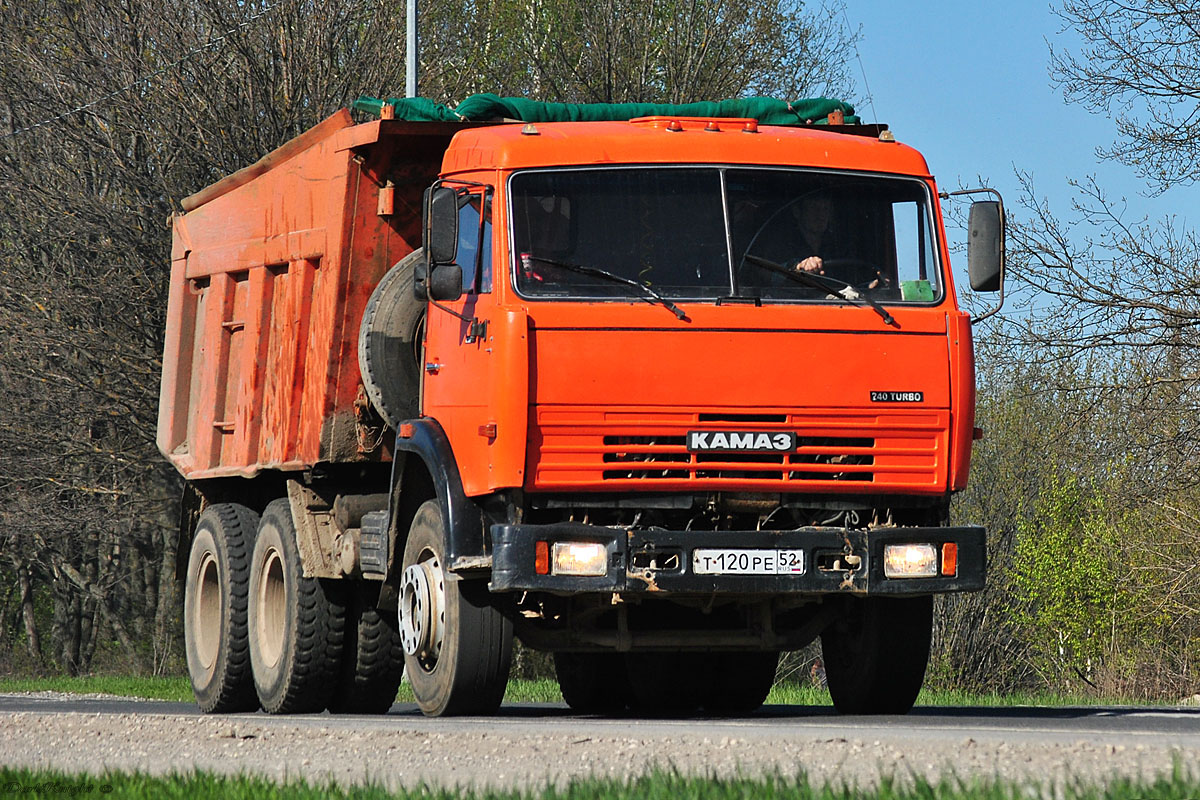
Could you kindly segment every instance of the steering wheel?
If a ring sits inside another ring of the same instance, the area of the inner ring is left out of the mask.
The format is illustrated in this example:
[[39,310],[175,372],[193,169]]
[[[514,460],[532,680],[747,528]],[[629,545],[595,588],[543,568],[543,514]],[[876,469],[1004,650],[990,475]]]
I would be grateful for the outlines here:
[[[826,271],[825,277],[848,284],[859,291],[866,291],[874,289],[888,289],[893,288],[891,283],[883,277],[883,271],[871,262],[858,258],[847,257],[823,259],[823,267]],[[878,280],[875,286],[870,285]],[[831,271],[836,274],[827,274]]]
[[[829,281],[831,291],[838,285],[851,287],[860,292],[893,289],[892,285],[884,281],[881,270],[867,260],[847,257],[823,259],[823,268],[843,273],[851,279],[837,275],[832,275],[825,273],[808,273],[820,280]],[[746,257],[753,254],[745,253],[742,260],[741,269],[748,265],[757,267],[763,270],[774,271]],[[877,285],[872,288],[871,283],[879,281]],[[796,285],[803,285],[798,280]]]

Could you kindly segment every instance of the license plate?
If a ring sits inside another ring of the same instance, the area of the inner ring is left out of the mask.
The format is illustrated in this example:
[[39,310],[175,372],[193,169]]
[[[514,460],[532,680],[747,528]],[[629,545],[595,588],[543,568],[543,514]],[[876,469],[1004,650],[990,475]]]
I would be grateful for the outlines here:
[[694,574],[774,575],[799,574],[804,573],[804,563],[803,550],[753,549],[732,549],[700,548],[693,551],[692,562]]

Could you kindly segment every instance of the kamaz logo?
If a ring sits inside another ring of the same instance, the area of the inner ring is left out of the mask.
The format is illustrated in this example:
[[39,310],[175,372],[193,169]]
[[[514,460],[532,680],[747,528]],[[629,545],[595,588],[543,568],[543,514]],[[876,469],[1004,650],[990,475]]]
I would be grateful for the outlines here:
[[687,437],[688,451],[743,452],[787,452],[795,450],[797,445],[796,433],[785,432],[771,433],[759,431],[743,431],[739,432],[719,431],[689,431]]

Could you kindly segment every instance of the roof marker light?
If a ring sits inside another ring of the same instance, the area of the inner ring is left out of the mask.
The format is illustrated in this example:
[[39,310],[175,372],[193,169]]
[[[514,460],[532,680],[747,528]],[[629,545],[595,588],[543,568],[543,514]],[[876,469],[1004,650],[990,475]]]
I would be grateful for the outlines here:
[[742,129],[743,132],[750,133],[758,133],[758,121],[752,119],[746,121]]
[[535,125],[531,123],[528,123],[523,126],[521,133],[523,135],[532,135],[534,136],[539,135],[539,132]]
[[683,125],[679,120],[675,119],[670,121],[666,127],[666,130],[670,132],[679,132],[683,131]]

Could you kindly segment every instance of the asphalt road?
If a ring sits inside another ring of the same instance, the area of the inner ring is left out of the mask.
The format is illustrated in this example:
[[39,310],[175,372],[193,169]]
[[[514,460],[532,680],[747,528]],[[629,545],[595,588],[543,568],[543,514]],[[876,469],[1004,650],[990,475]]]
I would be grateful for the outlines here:
[[516,704],[504,706],[496,717],[429,719],[410,704],[397,704],[384,716],[272,715],[201,715],[191,703],[28,695],[0,695],[0,763],[99,773],[109,768],[162,772],[198,768],[357,783],[371,779],[395,786],[421,783],[523,786],[565,781],[583,775],[626,777],[657,767],[714,775],[805,771],[812,779],[871,784],[882,774],[936,778],[949,772],[1051,782],[1077,777],[1105,781],[1116,775],[1154,777],[1180,763],[1200,776],[1200,708],[1096,707],[1042,708],[918,708],[906,716],[843,717],[824,707],[768,706],[746,718],[637,719],[578,716],[561,705]]

